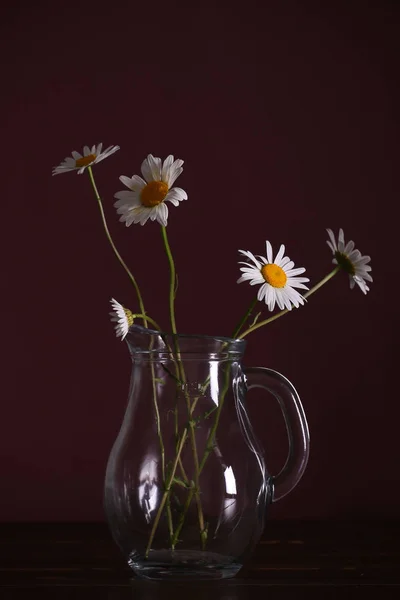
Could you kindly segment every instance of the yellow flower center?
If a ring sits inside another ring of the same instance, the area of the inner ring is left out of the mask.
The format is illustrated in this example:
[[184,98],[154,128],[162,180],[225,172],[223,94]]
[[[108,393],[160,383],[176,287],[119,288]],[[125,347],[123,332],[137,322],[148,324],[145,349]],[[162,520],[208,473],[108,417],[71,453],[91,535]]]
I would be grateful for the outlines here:
[[156,206],[162,202],[165,198],[169,190],[168,186],[165,182],[161,181],[150,181],[142,190],[140,196],[141,202],[143,206],[148,207],[152,207]]
[[93,162],[97,157],[97,156],[93,154],[89,154],[89,155],[83,157],[76,160],[76,167],[80,168],[83,167],[87,166]]
[[265,264],[261,269],[261,273],[267,283],[276,288],[283,288],[287,282],[287,278],[286,274],[283,269],[279,266],[275,264]]
[[127,319],[128,326],[131,327],[131,326],[134,322],[134,320],[133,313],[128,309],[124,307],[123,308],[124,312]]

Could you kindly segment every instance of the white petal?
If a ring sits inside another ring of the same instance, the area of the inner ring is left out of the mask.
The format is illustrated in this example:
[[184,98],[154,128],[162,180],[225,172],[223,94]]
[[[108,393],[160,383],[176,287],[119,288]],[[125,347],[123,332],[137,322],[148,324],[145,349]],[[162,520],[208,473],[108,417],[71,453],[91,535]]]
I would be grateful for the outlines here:
[[292,265],[294,266],[293,260],[291,262],[289,257],[284,257],[281,262],[279,266],[285,270],[284,268],[289,269],[293,267],[288,265]]
[[64,173],[76,170],[76,166],[73,166],[69,167],[65,165],[61,165],[52,169],[52,175],[55,175]]
[[276,302],[276,293],[275,288],[267,284],[266,291],[265,301],[268,306],[268,307],[271,312],[274,310]]
[[280,248],[274,262],[276,265],[280,266],[280,262],[283,257],[284,257],[285,247],[283,244],[280,247]]
[[174,160],[174,156],[173,155],[169,155],[164,161],[163,163],[161,175],[161,180],[167,184],[169,188],[169,180],[168,178],[171,166],[172,165]]
[[330,241],[327,241],[327,243],[333,254],[335,254],[336,250]]
[[291,287],[286,287],[286,291],[287,295],[291,301],[292,301],[296,308],[298,308],[300,304],[303,305],[305,301],[305,300],[301,294],[299,293]]
[[333,252],[334,253],[337,249],[337,247],[335,237],[332,230],[330,229],[328,229],[326,230],[329,236],[330,240],[330,242],[327,242],[328,244],[331,248]]
[[172,202],[175,206],[178,206],[179,202],[187,199],[188,197],[186,193],[183,189],[179,188],[174,188],[170,189],[166,196],[164,201],[168,201]]
[[114,194],[114,197],[118,199],[114,204],[114,207],[123,207],[130,208],[138,206],[141,206],[140,198],[138,196],[136,192],[128,191],[129,190],[124,190]]
[[261,274],[261,273],[260,269],[248,263],[244,263],[240,262],[242,263],[238,263],[246,266],[240,267],[240,271],[241,271],[244,273],[250,273],[257,274]]
[[152,176],[152,180],[157,181],[161,181],[161,160],[159,157],[155,157],[151,154],[149,154],[147,158],[148,164],[151,171]]
[[242,279],[245,280],[252,280],[256,279],[261,283],[264,281],[262,277],[258,278],[257,275],[258,274],[254,271],[255,272],[246,272],[242,273]]
[[348,254],[353,251],[355,245],[353,241],[351,239],[346,245],[344,249],[344,254]]
[[[97,163],[101,162],[103,160],[113,154],[121,148],[118,146],[109,146],[106,150],[99,155],[97,157],[95,161]],[[101,143],[99,146],[101,147]]]
[[[126,227],[128,227],[132,225],[133,222],[134,224],[134,217],[133,213],[130,213],[125,219],[125,223]],[[120,219],[121,222],[122,218],[122,216]]]
[[133,191],[129,190],[121,190],[123,191],[119,191],[114,194],[114,197],[122,200],[126,200],[128,202],[137,195]]
[[293,309],[292,308],[292,306],[289,295],[287,292],[289,290],[285,289],[281,289],[279,295],[285,308],[286,308],[289,310]]
[[354,276],[352,282],[353,280],[353,286],[351,287],[354,287],[354,281],[358,285],[364,294],[366,294],[369,289],[365,282],[364,283],[363,279],[359,278],[356,276]]
[[157,209],[157,219],[160,224],[165,227],[167,226],[168,214],[168,209],[167,205],[163,202],[158,205]]
[[69,157],[67,158],[66,158],[64,162],[63,162],[61,166],[64,167],[68,167],[77,168],[76,165],[76,160],[70,157]]
[[[362,256],[354,262],[356,266],[361,265],[365,265],[369,262],[371,261],[371,257],[367,256]],[[370,267],[369,267],[370,269],[372,268]]]
[[266,247],[267,259],[270,264],[274,263],[273,262],[273,255],[271,243],[268,241],[266,241]]
[[140,217],[137,222],[138,222],[143,226],[147,222],[151,215],[152,210],[148,210],[150,211],[146,214],[146,213],[141,214]]
[[260,287],[257,294],[257,299],[260,301],[262,301],[265,296],[267,292],[268,284],[265,283],[265,284]]
[[171,188],[176,180],[183,171],[182,165],[184,164],[184,161],[180,159],[177,159],[171,166],[167,175],[168,181],[165,182],[167,183],[169,188]]
[[[294,266],[294,262],[289,260],[284,266],[284,270],[287,275],[288,273],[289,271],[290,273],[291,268],[292,270]],[[283,268],[283,266],[281,263],[281,268]]]
[[282,311],[285,307],[282,296],[282,292],[281,292],[280,288],[274,288],[275,296],[277,305]]
[[345,245],[343,228],[339,230],[338,243],[338,250],[343,253]]
[[361,259],[362,257],[361,252],[357,249],[353,250],[347,257],[348,258],[350,262],[354,263]]
[[293,280],[295,281],[288,280],[287,283],[287,285],[293,288],[303,289],[308,290],[309,288],[302,283],[298,282],[300,281]]
[[299,275],[305,272],[307,270],[304,268],[294,268],[296,269],[286,270],[285,268],[285,272],[288,278],[294,276]]
[[256,266],[260,269],[262,266],[261,264],[250,251],[239,250],[239,254],[240,253],[249,258],[253,261]]
[[259,284],[264,282],[263,278],[258,279],[256,275],[248,273],[244,273],[237,281],[237,283],[247,281],[251,281],[250,285],[254,285]]
[[151,182],[153,179],[152,173],[147,157],[142,163],[141,168],[141,172],[144,178],[147,183]]

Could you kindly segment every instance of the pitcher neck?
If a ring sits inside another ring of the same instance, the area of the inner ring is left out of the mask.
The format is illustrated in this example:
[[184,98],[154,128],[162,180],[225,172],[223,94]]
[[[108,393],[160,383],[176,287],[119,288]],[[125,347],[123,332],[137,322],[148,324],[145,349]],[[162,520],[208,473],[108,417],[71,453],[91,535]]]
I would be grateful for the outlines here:
[[149,329],[133,324],[125,338],[132,358],[140,356],[149,360],[160,360],[162,357],[166,359],[178,356],[183,359],[204,360],[233,360],[237,361],[242,358],[246,345],[245,340],[231,338],[220,336],[195,335],[189,334],[172,334]]

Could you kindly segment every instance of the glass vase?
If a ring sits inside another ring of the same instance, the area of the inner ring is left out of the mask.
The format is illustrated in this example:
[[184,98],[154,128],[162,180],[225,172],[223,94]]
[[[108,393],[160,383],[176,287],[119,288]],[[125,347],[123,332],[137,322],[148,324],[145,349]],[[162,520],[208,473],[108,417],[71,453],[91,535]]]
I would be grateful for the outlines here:
[[[165,334],[133,325],[126,338],[132,361],[132,370],[128,402],[123,422],[109,457],[105,481],[105,511],[112,535],[135,574],[144,578],[163,580],[218,579],[234,576],[251,554],[263,531],[268,505],[290,492],[301,478],[308,460],[309,438],[307,423],[300,400],[293,386],[284,376],[265,367],[243,368],[242,363],[245,341],[220,337]],[[279,401],[287,427],[289,442],[289,453],[285,466],[277,476],[270,475],[266,468],[262,449],[254,434],[246,408],[246,394],[254,387],[262,387]]]

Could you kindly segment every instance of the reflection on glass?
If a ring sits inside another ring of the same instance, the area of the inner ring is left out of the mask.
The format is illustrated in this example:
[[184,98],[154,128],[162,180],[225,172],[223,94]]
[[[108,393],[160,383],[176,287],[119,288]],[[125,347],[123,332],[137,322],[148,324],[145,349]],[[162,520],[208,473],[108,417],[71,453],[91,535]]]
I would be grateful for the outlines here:
[[231,494],[236,495],[237,493],[236,484],[236,480],[233,472],[232,467],[227,467],[225,471],[224,470],[225,484],[227,494]]
[[139,502],[147,523],[151,522],[151,512],[156,508],[158,500],[158,495],[159,493],[157,485],[157,465],[156,461],[152,455],[146,455],[142,463],[139,478],[140,483],[137,489],[138,491]]
[[219,387],[218,372],[219,364],[217,360],[213,360],[209,362],[210,390],[210,395],[216,406],[218,406],[219,398]]

